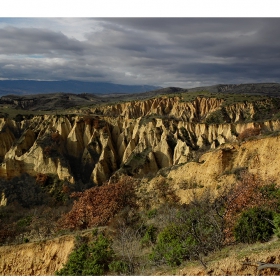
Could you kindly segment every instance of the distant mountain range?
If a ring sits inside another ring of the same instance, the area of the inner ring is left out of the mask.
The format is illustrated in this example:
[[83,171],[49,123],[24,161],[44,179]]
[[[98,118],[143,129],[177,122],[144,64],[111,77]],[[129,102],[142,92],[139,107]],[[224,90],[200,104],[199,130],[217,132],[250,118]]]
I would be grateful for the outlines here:
[[0,80],[0,96],[13,94],[18,95],[36,94],[43,93],[55,93],[59,92],[64,93],[77,93],[75,94],[84,93],[109,94],[110,93],[139,93],[148,91],[152,91],[161,88],[156,86],[144,85],[126,85],[109,83],[95,82],[85,82],[72,80],[64,81],[46,81],[24,80]]
[[115,98],[119,98],[121,93],[125,95],[132,94],[131,98],[135,97],[135,94],[139,94],[137,98],[143,98],[155,96],[162,94],[170,94],[182,92],[202,92],[204,91],[214,93],[220,93],[251,94],[261,94],[280,97],[280,83],[261,83],[239,84],[222,84],[192,88],[186,88],[172,87],[164,88],[156,86],[146,85],[128,85],[98,82],[85,82],[72,80],[64,81],[46,81],[24,80],[0,80],[0,96],[14,95],[21,96],[26,96],[31,95],[56,93],[65,94],[80,94],[82,93],[99,95],[101,99],[107,95],[111,99],[115,93]]

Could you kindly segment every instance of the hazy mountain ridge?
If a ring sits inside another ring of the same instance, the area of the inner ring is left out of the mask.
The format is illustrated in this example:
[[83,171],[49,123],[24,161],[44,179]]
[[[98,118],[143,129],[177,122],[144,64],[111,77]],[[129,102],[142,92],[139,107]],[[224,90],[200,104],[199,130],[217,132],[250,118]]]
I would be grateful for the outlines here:
[[0,95],[14,94],[19,95],[31,94],[50,93],[58,92],[71,93],[97,93],[101,94],[108,93],[136,93],[154,90],[159,88],[159,87],[147,85],[126,85],[109,83],[95,82],[86,82],[70,80],[68,81],[46,81],[24,80],[0,80]]

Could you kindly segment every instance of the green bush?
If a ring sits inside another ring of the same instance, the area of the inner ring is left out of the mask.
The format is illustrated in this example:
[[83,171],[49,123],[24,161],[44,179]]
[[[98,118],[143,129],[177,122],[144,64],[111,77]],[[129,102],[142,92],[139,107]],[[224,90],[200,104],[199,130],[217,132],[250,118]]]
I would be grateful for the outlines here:
[[129,272],[129,266],[126,262],[118,260],[114,260],[116,261],[112,261],[109,265],[109,267],[110,271],[111,271],[119,275],[127,275]]
[[[199,198],[194,195],[194,196],[191,202],[187,205],[177,206],[171,212],[170,210],[162,212],[155,220],[161,219],[160,223],[155,224],[159,230],[163,224],[165,225],[158,235],[156,242],[150,255],[150,259],[157,264],[165,263],[171,266],[179,265],[186,260],[199,260],[201,264],[205,266],[204,257],[210,252],[221,249],[224,241],[223,220],[222,216],[224,204],[222,202],[217,201],[213,204],[211,200],[210,192],[206,192]],[[159,207],[159,215],[161,211]]]
[[180,265],[183,261],[189,257],[189,252],[188,247],[195,244],[195,240],[191,235],[185,236],[188,231],[186,230],[185,225],[178,225],[170,224],[160,232],[158,236],[157,243],[149,257],[153,261],[157,263],[166,263],[171,266]]
[[18,220],[16,226],[19,230],[22,230],[27,227],[31,224],[32,218],[31,216],[27,216],[23,218]]
[[273,201],[273,203],[271,205],[270,210],[277,212],[280,212],[280,190],[278,186],[274,183],[271,184],[267,185],[266,185],[260,188],[260,191],[263,197],[269,201]]
[[274,235],[275,233],[277,237],[280,238],[280,214],[275,214],[277,215],[274,215],[273,223],[275,228],[274,229]]
[[96,240],[90,243],[83,242],[71,253],[67,262],[62,269],[56,272],[56,275],[63,276],[78,276],[95,275],[93,276],[104,275],[109,269],[109,265],[113,259],[114,253],[111,247],[111,241],[102,235],[98,235]]
[[141,240],[141,244],[144,246],[150,245],[152,242],[152,244],[156,243],[157,228],[153,225],[149,225],[145,231],[145,233]]
[[210,113],[207,117],[205,121],[205,123],[209,125],[212,124],[219,124],[224,123],[224,118],[223,113],[221,109],[215,111]]
[[236,225],[234,229],[234,233],[236,241],[244,243],[254,243],[258,241],[263,242],[267,242],[273,233],[273,226],[272,221],[273,217],[272,212],[259,208],[252,208],[244,212],[243,212]]
[[151,219],[155,217],[157,213],[157,209],[152,209],[147,212],[147,216],[150,220]]

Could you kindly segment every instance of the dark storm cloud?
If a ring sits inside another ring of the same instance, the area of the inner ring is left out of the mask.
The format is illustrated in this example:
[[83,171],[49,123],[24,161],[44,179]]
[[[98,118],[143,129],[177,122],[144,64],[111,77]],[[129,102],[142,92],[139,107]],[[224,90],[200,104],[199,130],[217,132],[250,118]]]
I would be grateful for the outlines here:
[[59,51],[63,51],[77,53],[81,53],[84,49],[82,45],[79,41],[74,39],[70,39],[60,32],[54,32],[46,29],[28,28],[23,28],[7,27],[0,30],[0,52],[7,54],[42,54],[51,53]]
[[107,18],[103,19],[97,19],[105,24],[102,24],[108,28],[124,28],[127,30],[134,30],[151,31],[161,33],[186,34],[186,32],[190,34],[196,33],[216,31],[218,30],[221,31],[225,30],[226,32],[233,31],[240,29],[244,30],[244,24],[246,24],[248,29],[253,25],[260,20],[256,19],[245,19],[223,18],[216,19],[210,18],[114,18],[110,19]]
[[54,80],[81,79],[81,76],[84,80],[87,79],[102,79],[106,76],[99,69],[89,68],[79,64],[72,61],[66,62],[61,63],[61,61],[54,61],[51,59],[44,60],[46,59],[35,60],[37,59],[30,60],[28,59],[24,60],[20,59],[18,61],[14,61],[13,60],[14,64],[8,64],[8,61],[0,62],[0,76],[10,79],[15,79],[15,74],[17,79],[27,79],[50,80]]
[[[280,18],[101,18],[97,19],[81,19],[81,32],[77,33],[79,20],[75,18],[75,24],[67,29],[65,23],[70,23],[72,19],[54,21],[49,19],[52,24],[40,28],[28,27],[0,27],[1,78],[20,78],[24,77],[32,79],[70,79],[104,81],[129,84],[151,84],[165,86],[172,85],[186,87],[219,83],[239,83],[268,81],[279,82],[280,72]],[[75,26],[75,35],[71,36],[71,29]],[[59,32],[59,24],[64,24]],[[79,33],[79,40],[74,37]],[[56,30],[50,29],[58,25]]]

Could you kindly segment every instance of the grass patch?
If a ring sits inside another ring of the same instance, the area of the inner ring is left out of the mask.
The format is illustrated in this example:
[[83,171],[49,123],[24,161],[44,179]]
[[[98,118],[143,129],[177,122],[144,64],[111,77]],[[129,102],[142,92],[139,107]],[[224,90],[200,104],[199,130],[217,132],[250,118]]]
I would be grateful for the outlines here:
[[247,256],[253,253],[256,254],[260,254],[264,252],[265,251],[269,251],[273,250],[278,249],[280,250],[280,239],[276,239],[278,240],[272,240],[268,242],[262,243],[260,243],[260,242],[249,245],[245,244],[239,244],[233,247],[232,250],[236,252],[237,259],[242,259]]

